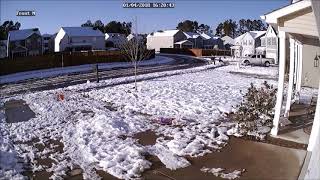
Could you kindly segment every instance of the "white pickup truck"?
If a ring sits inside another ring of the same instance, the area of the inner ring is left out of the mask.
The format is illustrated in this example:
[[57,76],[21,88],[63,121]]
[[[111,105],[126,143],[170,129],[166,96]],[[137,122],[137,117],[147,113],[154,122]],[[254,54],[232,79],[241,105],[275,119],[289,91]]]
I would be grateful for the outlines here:
[[257,65],[269,67],[271,65],[269,64],[274,64],[274,59],[272,58],[266,58],[265,55],[250,55],[250,56],[242,58],[242,64],[247,65],[245,66],[252,65]]

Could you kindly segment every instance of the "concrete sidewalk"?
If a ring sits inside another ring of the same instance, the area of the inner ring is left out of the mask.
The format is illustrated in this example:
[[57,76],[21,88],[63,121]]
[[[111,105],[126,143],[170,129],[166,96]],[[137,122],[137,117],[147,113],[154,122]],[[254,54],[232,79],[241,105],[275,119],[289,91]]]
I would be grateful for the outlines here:
[[[277,179],[296,180],[298,177],[306,154],[305,150],[292,149],[264,143],[251,141],[232,137],[227,146],[223,148],[221,152],[216,152],[208,154],[202,157],[194,158],[188,158],[192,165],[186,168],[180,169],[173,171],[166,168],[157,158],[153,157],[151,159],[153,164],[152,169],[144,173],[143,177],[146,179],[160,180],[177,179],[190,180],[199,179],[203,180],[222,179],[210,174],[201,172],[200,170],[203,166],[210,168],[223,168],[229,171],[232,171],[238,169],[247,169],[241,176],[240,179],[260,179],[258,180],[267,179],[265,180]],[[169,177],[165,177],[166,174]],[[155,172],[160,172],[160,174]]]

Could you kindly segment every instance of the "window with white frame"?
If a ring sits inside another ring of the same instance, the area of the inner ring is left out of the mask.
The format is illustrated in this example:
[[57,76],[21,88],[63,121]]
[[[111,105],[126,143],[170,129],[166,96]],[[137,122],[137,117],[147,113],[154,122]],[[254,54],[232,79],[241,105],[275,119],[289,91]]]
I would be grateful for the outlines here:
[[267,38],[267,45],[269,46],[273,44],[271,44],[272,42],[271,38]]
[[277,43],[276,37],[273,37],[272,40],[272,45],[276,45]]

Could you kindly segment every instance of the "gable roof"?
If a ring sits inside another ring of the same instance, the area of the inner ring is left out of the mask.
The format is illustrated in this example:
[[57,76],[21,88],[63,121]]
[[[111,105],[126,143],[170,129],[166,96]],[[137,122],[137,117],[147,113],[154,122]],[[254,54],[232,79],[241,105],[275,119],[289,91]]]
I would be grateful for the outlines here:
[[184,40],[180,41],[173,44],[186,44],[193,45],[193,43],[191,41],[187,40]]
[[130,34],[126,37],[128,41],[132,40],[133,38],[137,38],[138,42],[139,41],[143,40],[143,36],[139,34],[137,35],[132,33]]
[[98,30],[95,30],[91,27],[62,27],[62,28],[68,36],[74,37],[89,36],[103,36],[103,37],[105,36],[101,31],[97,29]]
[[270,24],[266,32],[266,35],[269,34],[270,31],[272,31],[272,35],[273,34],[277,35],[277,31],[273,28],[275,27],[272,27]]
[[35,33],[36,34],[41,35],[39,30],[38,28],[35,28],[31,29],[25,29],[19,30],[9,31],[9,33],[8,37],[9,41],[12,41],[23,40],[27,38],[33,34]]
[[[195,39],[199,37],[200,35],[200,34],[192,32],[183,32],[189,40],[189,38]],[[201,37],[202,37],[202,36],[201,35]]]
[[168,36],[170,36],[168,37],[173,36],[181,30],[167,30],[165,31],[160,31],[149,34],[147,37],[151,37],[151,36],[153,37],[157,37]]
[[229,36],[225,36],[221,38],[224,44],[234,44],[234,42],[235,40]]
[[249,32],[254,39],[258,38],[265,34],[267,32],[265,31],[251,31]]
[[235,43],[241,41],[244,36],[248,34],[254,39],[256,39],[266,34],[266,31],[250,31],[248,32],[247,32],[241,35],[234,39],[234,41]]
[[202,37],[207,40],[212,39],[220,39],[220,37],[216,36],[212,35],[214,34],[208,33],[201,33],[201,37]]

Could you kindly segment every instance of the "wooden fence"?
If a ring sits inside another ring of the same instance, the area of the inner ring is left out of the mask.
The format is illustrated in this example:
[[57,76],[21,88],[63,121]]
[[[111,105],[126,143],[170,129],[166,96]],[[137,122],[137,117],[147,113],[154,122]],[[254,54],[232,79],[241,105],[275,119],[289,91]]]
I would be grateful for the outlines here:
[[231,51],[230,50],[212,49],[196,49],[178,48],[160,48],[160,53],[177,54],[189,55],[198,57],[203,56],[229,56],[231,55]]
[[[120,62],[129,61],[122,54],[120,51],[89,51],[87,52],[70,52],[49,54],[38,56],[34,56],[16,57],[12,59],[10,58],[0,59],[0,75],[4,75],[19,72],[34,70],[53,68],[60,67],[73,66],[87,64],[103,63],[116,62]],[[156,53],[152,49],[151,55],[148,59],[154,58]]]

